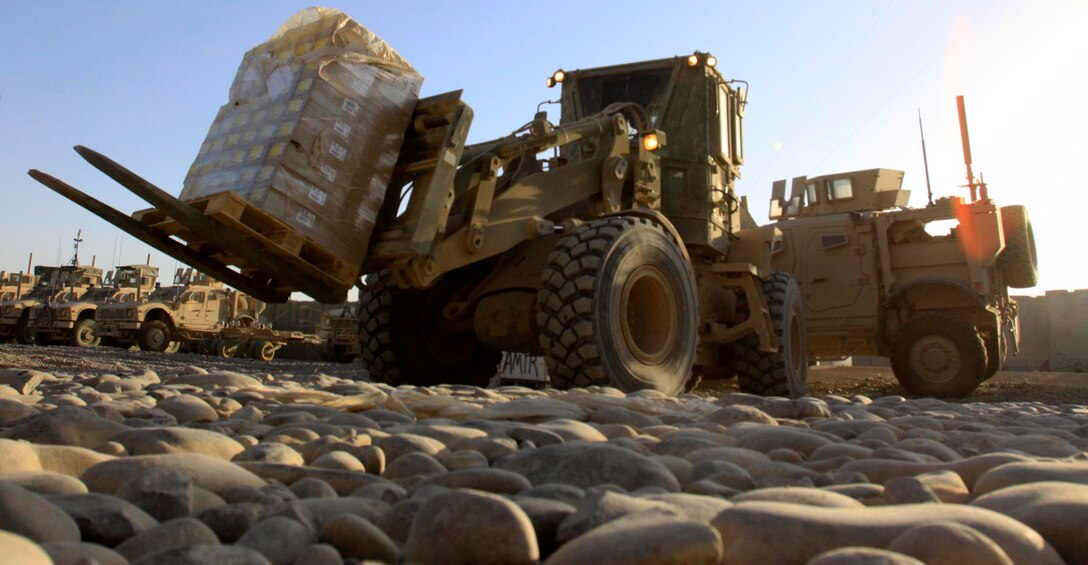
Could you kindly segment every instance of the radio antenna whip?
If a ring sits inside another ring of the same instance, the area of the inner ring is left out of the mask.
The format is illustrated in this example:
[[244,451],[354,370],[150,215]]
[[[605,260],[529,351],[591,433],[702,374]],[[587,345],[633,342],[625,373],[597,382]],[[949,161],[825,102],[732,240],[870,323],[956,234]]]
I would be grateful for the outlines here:
[[924,132],[922,124],[922,120],[919,107],[918,114],[919,126],[923,156],[925,173],[927,188],[928,206],[933,206],[933,197],[928,166],[928,160],[924,136]]

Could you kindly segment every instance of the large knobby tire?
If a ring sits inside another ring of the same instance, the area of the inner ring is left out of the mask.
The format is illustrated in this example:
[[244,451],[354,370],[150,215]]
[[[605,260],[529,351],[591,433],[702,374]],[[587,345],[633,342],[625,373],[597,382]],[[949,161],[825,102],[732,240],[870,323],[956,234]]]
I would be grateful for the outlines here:
[[654,389],[672,395],[682,392],[691,372],[697,344],[698,302],[693,272],[674,238],[657,223],[640,217],[610,217],[583,224],[558,242],[543,273],[543,284],[538,296],[538,323],[551,386],[561,389],[594,385],[610,385],[623,390]]
[[160,352],[164,352],[170,347],[172,334],[170,326],[166,322],[156,319],[147,320],[142,324],[137,333],[137,344],[141,350]]
[[779,343],[778,352],[760,352],[758,336],[751,335],[739,341],[734,350],[734,361],[739,387],[743,392],[765,396],[783,396],[794,398],[804,396],[807,387],[808,355],[803,302],[797,282],[788,273],[774,273],[762,286],[771,316],[773,329]]
[[83,319],[77,320],[70,335],[69,340],[70,345],[77,347],[90,347],[100,345],[101,339],[95,335],[94,330],[95,323],[94,319],[88,318]]
[[970,395],[987,376],[988,357],[984,341],[975,327],[964,321],[951,316],[939,314],[928,314],[912,319],[898,332],[892,345],[891,364],[895,376],[907,391],[916,396],[950,397],[961,398]]
[[371,380],[396,386],[401,384],[428,385],[451,383],[487,386],[496,372],[503,353],[480,343],[471,327],[452,323],[445,318],[443,310],[453,296],[465,283],[466,277],[455,272],[448,273],[432,287],[423,290],[395,288],[390,281],[375,291],[360,292],[359,319],[360,359]]
[[36,331],[29,321],[29,317],[24,314],[16,323],[14,331],[14,336],[17,343],[25,345],[34,345],[37,341]]
[[1001,213],[1005,243],[1005,248],[998,257],[997,264],[1004,277],[1005,283],[1012,288],[1031,288],[1038,284],[1038,263],[1032,225],[1025,207],[1017,205],[1001,207]]

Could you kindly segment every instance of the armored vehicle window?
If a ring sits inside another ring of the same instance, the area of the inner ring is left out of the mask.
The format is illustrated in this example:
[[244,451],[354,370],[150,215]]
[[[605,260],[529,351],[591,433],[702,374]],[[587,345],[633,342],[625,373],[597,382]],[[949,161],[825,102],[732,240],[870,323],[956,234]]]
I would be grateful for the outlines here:
[[192,292],[183,297],[184,300],[188,302],[203,303],[205,300],[205,293],[201,291],[202,292]]
[[847,235],[837,234],[835,235],[824,235],[821,239],[822,247],[826,250],[845,245],[848,243],[848,239]]
[[729,97],[724,84],[718,88],[718,104],[719,122],[720,152],[723,159],[730,162],[733,158],[733,149],[731,143],[732,129],[730,123],[732,111],[729,101]]
[[125,303],[130,302],[135,302],[135,295],[131,293],[125,293],[119,296],[119,302]]
[[799,196],[793,196],[789,201],[786,211],[786,217],[794,217],[798,215],[800,211],[801,202]]
[[817,191],[815,182],[808,182],[806,188],[807,196],[807,200],[809,204],[813,204],[817,203]]
[[659,69],[620,74],[581,78],[579,82],[580,98],[583,115],[587,116],[598,113],[611,104],[621,102],[634,102],[643,107],[650,116],[652,126],[656,122],[662,109],[659,104],[672,73],[672,69]]
[[167,300],[173,298],[176,294],[178,290],[176,287],[162,287],[152,292],[149,296],[149,300]]
[[853,198],[852,187],[850,179],[833,179],[828,186],[828,198],[833,201],[838,200]]
[[108,287],[104,287],[98,288],[84,295],[83,300],[88,301],[100,301],[110,297],[113,293],[113,289]]

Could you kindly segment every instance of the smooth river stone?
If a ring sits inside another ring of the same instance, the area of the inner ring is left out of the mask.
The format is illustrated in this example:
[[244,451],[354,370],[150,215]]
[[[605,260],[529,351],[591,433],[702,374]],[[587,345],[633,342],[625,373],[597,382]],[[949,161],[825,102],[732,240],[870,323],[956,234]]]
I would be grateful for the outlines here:
[[109,547],[113,547],[157,525],[157,521],[151,516],[131,503],[117,497],[94,493],[73,495],[60,495],[48,497],[49,501],[68,514],[76,523],[80,529],[82,541],[97,543]]
[[221,495],[230,488],[244,486],[259,488],[267,484],[263,479],[235,464],[210,456],[195,454],[163,454],[127,457],[100,463],[88,469],[82,478],[92,492],[113,493],[124,483],[146,469],[159,467],[178,471],[188,476],[196,486]]
[[885,459],[860,459],[843,465],[839,471],[854,471],[862,473],[872,482],[883,484],[894,477],[912,476],[935,471],[949,470],[958,474],[967,486],[977,489],[976,480],[996,467],[1027,460],[1025,456],[1009,453],[990,453],[972,457],[958,461],[942,463],[923,463]]
[[736,431],[731,429],[731,435],[737,436],[737,447],[748,449],[764,453],[779,448],[791,449],[808,456],[820,447],[834,443],[834,441],[822,434],[801,429],[782,426],[759,426]]
[[385,482],[382,478],[365,472],[340,470],[256,462],[240,462],[235,465],[240,469],[267,480],[273,480],[288,485],[305,478],[315,478],[323,480],[333,488],[339,496],[347,496],[360,488],[374,483]]
[[39,459],[32,445],[28,443],[6,439],[0,439],[0,473],[25,472],[41,471],[42,469]]
[[770,487],[749,491],[730,498],[730,502],[735,503],[758,501],[773,502],[780,502],[828,508],[865,508],[862,503],[848,496],[821,489],[808,487]]
[[926,565],[913,557],[889,550],[867,547],[845,547],[828,551],[820,554],[808,561],[804,565]]
[[847,546],[885,547],[902,533],[914,527],[938,521],[950,521],[966,525],[979,531],[994,541],[1018,564],[1059,565],[1064,562],[1056,551],[1037,532],[1017,521],[995,512],[961,505],[928,504],[875,507],[856,509],[822,508],[775,502],[748,502],[734,505],[717,516],[712,522],[721,534],[724,543],[726,563],[758,565],[768,563],[801,564],[823,552]]
[[534,486],[549,483],[562,483],[582,488],[611,483],[630,491],[646,487],[659,487],[669,492],[677,492],[681,489],[678,481],[664,465],[650,458],[632,452],[626,449],[605,444],[587,444],[554,445],[518,452],[497,463],[497,467],[520,474],[528,479]]
[[219,417],[215,409],[202,399],[193,395],[184,394],[169,397],[159,401],[156,405],[157,408],[165,411],[175,417],[180,424],[203,421],[217,421]]
[[113,550],[97,544],[76,541],[74,542],[53,542],[40,545],[48,553],[54,565],[128,565],[128,560]]
[[629,565],[662,565],[715,564],[721,561],[723,553],[722,540],[717,531],[704,522],[657,515],[635,514],[609,522],[561,546],[546,562],[550,565],[594,565],[600,563],[623,563]]
[[680,512],[675,509],[674,505],[664,502],[645,499],[608,491],[590,492],[577,507],[577,511],[564,519],[560,524],[556,534],[556,540],[561,545],[613,520],[632,514],[646,514],[650,513],[667,516],[679,516]]
[[1059,462],[1023,461],[1013,463],[990,469],[975,482],[973,492],[977,496],[1008,487],[1025,483],[1049,481],[1057,481],[1082,484],[1088,484],[1088,461]]
[[263,442],[247,448],[233,457],[231,461],[238,462],[263,462],[290,465],[304,465],[305,462],[303,457],[298,451],[291,447],[281,443],[275,442]]
[[0,481],[18,485],[31,492],[41,495],[68,494],[79,494],[88,492],[87,487],[80,480],[64,474],[45,471],[27,472],[20,472],[0,474]]
[[370,560],[395,563],[400,560],[401,552],[397,545],[376,526],[369,521],[358,516],[347,514],[341,514],[331,519],[321,527],[319,535],[320,541],[334,546],[342,556],[353,558],[363,561]]
[[80,541],[80,529],[69,515],[46,499],[12,482],[0,480],[0,528],[26,537],[37,543],[72,541]]
[[1059,553],[1067,563],[1088,563],[1088,485],[1053,481],[1046,481],[1015,485],[991,492],[975,499],[970,505],[1001,513],[1028,525],[1044,537]]
[[431,485],[435,485],[458,489],[470,489],[498,494],[516,494],[531,488],[530,481],[520,474],[500,469],[486,468],[466,469],[452,471],[428,477],[416,485],[416,489]]
[[525,512],[512,502],[496,495],[472,491],[450,491],[432,497],[415,513],[405,547],[405,557],[408,562],[487,565],[492,564],[531,564],[537,562],[540,556],[533,525]]
[[212,456],[229,461],[235,456],[243,452],[245,448],[236,441],[222,434],[207,430],[179,427],[165,427],[131,430],[121,433],[111,438],[123,445],[130,455],[146,455],[180,453],[191,453]]
[[706,416],[707,421],[713,422],[727,427],[740,422],[748,422],[765,424],[773,426],[779,425],[774,418],[754,406],[744,405],[731,405],[719,409],[712,412]]
[[113,460],[114,456],[102,453],[81,447],[56,445],[34,445],[32,447],[43,470],[62,474],[80,479],[87,469],[100,463]]
[[95,415],[93,411],[72,406],[63,406],[42,414],[15,428],[10,437],[14,439],[22,439],[38,444],[65,445],[92,448],[109,440],[117,434],[129,429],[127,426]]
[[513,420],[539,421],[552,418],[564,418],[583,421],[589,417],[589,411],[575,404],[547,398],[527,398],[513,400],[490,405],[475,417],[482,419],[495,420],[507,419]]
[[175,519],[161,523],[129,539],[117,546],[115,550],[129,560],[134,560],[149,554],[170,549],[194,545],[219,545],[219,540],[214,532],[202,522],[194,518],[188,518]]
[[1012,561],[1000,546],[988,537],[974,529],[964,525],[952,522],[937,522],[917,526],[902,533],[888,545],[887,549],[911,556],[929,565],[1012,565]]
[[229,371],[221,371],[204,374],[186,374],[170,379],[167,383],[172,385],[181,384],[193,385],[202,388],[212,388],[216,387],[246,389],[264,389],[264,385],[257,379],[240,373]]
[[302,552],[316,541],[315,534],[297,521],[289,518],[276,516],[264,519],[253,526],[235,543],[236,546],[243,547],[256,551],[262,555],[274,565],[291,565]]
[[0,548],[2,548],[4,562],[21,565],[52,565],[53,561],[43,549],[31,540],[16,534],[0,530]]

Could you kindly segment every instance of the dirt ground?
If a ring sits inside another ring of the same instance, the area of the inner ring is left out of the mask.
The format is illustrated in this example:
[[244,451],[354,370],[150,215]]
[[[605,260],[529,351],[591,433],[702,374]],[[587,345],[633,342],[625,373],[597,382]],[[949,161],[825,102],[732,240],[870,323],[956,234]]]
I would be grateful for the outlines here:
[[[147,368],[164,375],[175,373],[184,366],[195,365],[210,370],[231,370],[253,374],[287,374],[306,375],[320,373],[341,377],[356,377],[362,371],[358,363],[347,364],[279,359],[269,362],[246,359],[224,359],[184,353],[165,354],[137,351],[127,351],[104,347],[81,349],[63,346],[42,347],[0,343],[0,368],[22,368],[73,374],[129,373]],[[1052,373],[1003,371],[979,387],[965,402],[1028,402],[1088,404],[1088,373]],[[809,394],[818,397],[830,394],[849,396],[860,394],[872,397],[888,395],[907,395],[888,368],[864,367],[812,367],[809,378]],[[701,382],[694,392],[699,394],[716,395],[737,390],[735,381]]]

